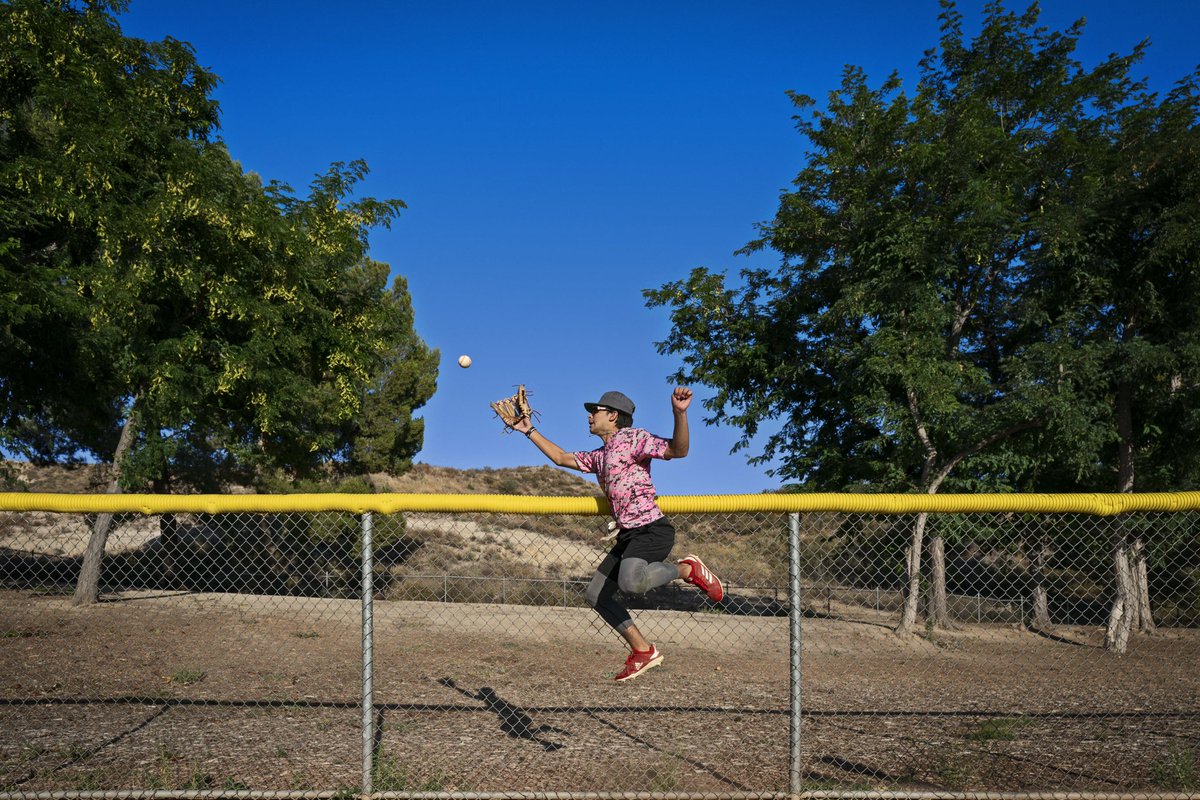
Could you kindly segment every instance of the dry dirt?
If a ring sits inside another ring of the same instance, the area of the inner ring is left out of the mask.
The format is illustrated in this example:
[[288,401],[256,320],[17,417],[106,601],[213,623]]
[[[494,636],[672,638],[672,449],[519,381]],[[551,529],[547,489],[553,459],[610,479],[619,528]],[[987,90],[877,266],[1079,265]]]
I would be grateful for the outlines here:
[[[611,682],[623,650],[587,609],[381,601],[373,618],[378,781],[382,788],[487,791],[592,791],[785,792],[788,784],[788,628],[786,619],[642,611],[637,619],[666,655],[663,666],[626,685]],[[0,782],[7,791],[102,788],[181,788],[330,789],[360,785],[360,607],[353,601],[180,593],[130,593],[82,610],[61,596],[11,591],[0,596]],[[1125,658],[1004,627],[902,640],[881,625],[806,618],[803,627],[802,771],[809,787],[1103,791],[1155,788],[1200,738],[1200,642],[1193,631],[1140,640]]]
[[[631,791],[781,795],[789,788],[789,629],[787,618],[684,611],[637,611],[638,624],[666,655],[663,666],[626,685],[611,681],[625,655],[617,639],[588,608],[379,601],[372,618],[376,789],[404,791],[610,792]],[[356,600],[150,591],[109,595],[98,605],[78,609],[62,591],[0,591],[0,792],[113,789],[357,790],[362,780],[362,611]],[[1200,720],[1200,630],[1174,631],[1135,640],[1123,658],[1103,653],[1095,629],[1061,629],[1052,637],[989,624],[903,639],[891,633],[889,616],[834,602],[802,620],[800,773],[806,788],[1110,792],[1196,787]],[[579,494],[595,487],[552,468],[462,471],[419,466],[403,478],[372,476],[381,491]],[[499,537],[524,560],[595,563],[597,547],[524,529],[456,528],[466,543]],[[103,485],[102,470],[26,473],[31,491],[98,491]],[[48,556],[73,553],[84,530],[38,543]],[[409,519],[415,530],[438,521],[428,515]]]
[[580,565],[596,564],[606,552],[593,544],[573,541],[539,532],[480,523],[464,516],[422,513],[407,515],[407,530],[413,534],[434,533],[451,530],[466,542],[466,546],[477,549],[494,540],[501,540],[517,561],[538,565],[547,571],[565,574],[580,569]]

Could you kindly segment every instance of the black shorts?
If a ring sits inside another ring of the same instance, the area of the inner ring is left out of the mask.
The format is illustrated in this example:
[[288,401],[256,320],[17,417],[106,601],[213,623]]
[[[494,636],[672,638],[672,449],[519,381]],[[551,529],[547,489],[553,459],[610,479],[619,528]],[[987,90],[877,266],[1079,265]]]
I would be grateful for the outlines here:
[[664,516],[646,525],[619,531],[616,542],[609,554],[619,559],[630,558],[638,558],[650,563],[666,561],[674,545],[675,539],[675,530],[668,518]]

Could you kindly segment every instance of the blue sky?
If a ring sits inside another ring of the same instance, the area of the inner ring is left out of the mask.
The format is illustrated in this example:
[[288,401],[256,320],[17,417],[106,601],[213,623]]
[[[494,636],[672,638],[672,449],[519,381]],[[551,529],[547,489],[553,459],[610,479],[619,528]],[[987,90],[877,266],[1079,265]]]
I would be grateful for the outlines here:
[[[464,468],[548,464],[523,436],[504,436],[486,403],[525,382],[543,415],[538,428],[565,449],[592,449],[582,405],[612,387],[626,392],[638,405],[637,425],[670,435],[669,376],[679,365],[654,347],[670,330],[666,309],[646,309],[641,291],[683,277],[696,266],[733,270],[773,262],[772,255],[733,256],[755,234],[754,223],[772,218],[778,198],[804,163],[804,140],[794,131],[788,89],[822,99],[838,85],[845,64],[862,66],[875,86],[896,69],[911,89],[921,55],[938,41],[937,0],[868,0],[765,2],[367,2],[134,0],[119,20],[126,34],[152,40],[172,36],[195,46],[201,63],[221,77],[222,136],[243,167],[302,190],[332,162],[366,159],[371,169],[362,193],[404,200],[408,207],[390,231],[375,231],[370,254],[409,280],[419,335],[443,355],[437,393],[425,409],[426,440],[418,462]],[[1153,46],[1137,72],[1162,90],[1200,63],[1200,4],[1194,0],[1046,0],[1041,21],[1056,30],[1088,17],[1078,56],[1086,66],[1149,37]],[[692,406],[692,455],[654,468],[660,494],[756,493],[780,485],[741,453],[729,454],[738,432],[704,425],[698,401]],[[976,32],[982,2],[960,2],[969,36]],[[464,352],[475,360],[467,371],[454,363]]]

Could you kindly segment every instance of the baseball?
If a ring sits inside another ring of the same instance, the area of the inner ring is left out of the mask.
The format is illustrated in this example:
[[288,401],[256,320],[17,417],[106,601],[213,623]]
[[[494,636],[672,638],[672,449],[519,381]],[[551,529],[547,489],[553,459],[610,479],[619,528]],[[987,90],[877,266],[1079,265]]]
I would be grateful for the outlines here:
[[465,368],[463,369],[470,367],[472,363],[472,359],[467,355],[460,355],[457,360],[460,367]]

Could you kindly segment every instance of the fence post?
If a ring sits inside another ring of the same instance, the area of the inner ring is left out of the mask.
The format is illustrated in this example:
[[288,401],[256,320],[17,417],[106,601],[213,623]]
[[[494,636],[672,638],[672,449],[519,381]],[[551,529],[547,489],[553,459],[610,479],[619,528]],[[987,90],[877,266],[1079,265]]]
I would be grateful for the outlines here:
[[373,691],[373,517],[370,511],[362,515],[361,527],[362,551],[361,559],[362,581],[361,597],[362,613],[362,792],[366,796],[373,792],[373,762],[375,741]]
[[801,792],[801,693],[802,688],[801,657],[801,620],[802,616],[801,598],[799,529],[799,513],[790,513],[789,518],[789,628],[790,650],[789,781],[790,794],[795,799]]

